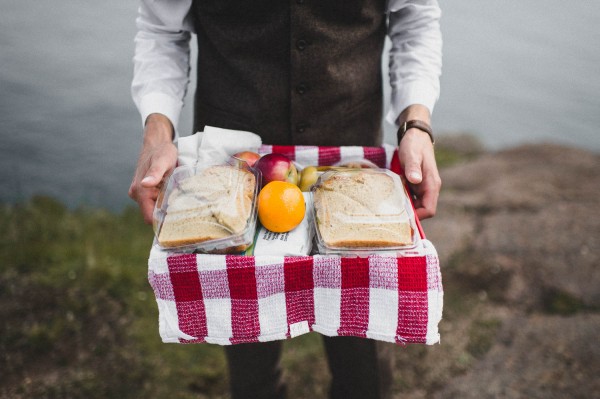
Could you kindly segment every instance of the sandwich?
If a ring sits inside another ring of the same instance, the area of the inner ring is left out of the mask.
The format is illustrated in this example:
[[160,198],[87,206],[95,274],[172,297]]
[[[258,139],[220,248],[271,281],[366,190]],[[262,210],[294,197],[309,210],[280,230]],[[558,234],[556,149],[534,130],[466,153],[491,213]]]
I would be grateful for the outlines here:
[[413,244],[413,231],[406,208],[407,200],[405,191],[398,178],[392,177],[387,171],[368,169],[326,172],[313,190],[316,224],[321,243],[326,248],[347,249],[371,248],[376,249],[405,247]]
[[[162,222],[157,238],[160,245],[165,248],[173,248],[191,246],[211,241],[224,239],[241,235],[247,227],[253,212],[256,179],[253,173],[246,170],[226,165],[210,166],[195,175],[185,178],[169,193],[165,216]],[[246,248],[237,246],[231,250],[238,251]]]

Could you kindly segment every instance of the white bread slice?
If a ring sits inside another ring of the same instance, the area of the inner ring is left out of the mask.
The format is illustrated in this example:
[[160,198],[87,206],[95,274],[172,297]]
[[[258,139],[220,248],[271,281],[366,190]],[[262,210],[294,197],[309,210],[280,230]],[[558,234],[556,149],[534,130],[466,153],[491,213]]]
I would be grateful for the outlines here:
[[241,233],[247,225],[252,212],[252,204],[256,183],[255,176],[248,171],[226,165],[209,167],[198,174],[181,181],[179,185],[170,195],[165,217],[162,224],[158,237],[159,244],[166,248],[179,247],[232,236]]
[[322,240],[325,246],[335,248],[357,248],[361,247],[372,248],[399,247],[413,244],[413,233],[405,207],[404,190],[396,185],[392,177],[383,172],[361,171],[343,171],[332,174],[324,179],[314,192],[314,201],[318,228]]
[[182,212],[178,213],[167,213],[163,222],[158,239],[160,245],[166,248],[182,247],[188,245],[205,242],[206,241],[219,239],[231,236],[232,234],[228,229],[218,224],[212,216],[207,217],[191,212]]

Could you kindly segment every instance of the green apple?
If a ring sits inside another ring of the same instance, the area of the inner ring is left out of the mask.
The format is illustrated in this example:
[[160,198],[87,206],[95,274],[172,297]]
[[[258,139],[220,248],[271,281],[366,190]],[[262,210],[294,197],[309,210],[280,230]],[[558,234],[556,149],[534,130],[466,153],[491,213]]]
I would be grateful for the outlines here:
[[316,166],[308,166],[302,169],[298,185],[301,191],[306,192],[310,191],[311,187],[315,184],[320,174]]

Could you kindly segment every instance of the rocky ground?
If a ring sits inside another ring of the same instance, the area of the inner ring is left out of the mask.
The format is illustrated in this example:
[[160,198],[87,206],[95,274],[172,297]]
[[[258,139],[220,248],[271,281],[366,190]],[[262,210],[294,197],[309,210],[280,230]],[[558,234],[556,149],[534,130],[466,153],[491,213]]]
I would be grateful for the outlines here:
[[[556,145],[529,145],[495,153],[478,153],[477,146],[465,145],[464,150],[471,160],[442,169],[443,188],[436,217],[424,222],[425,231],[440,253],[445,292],[444,319],[441,324],[441,345],[425,348],[409,347],[399,354],[398,398],[584,398],[600,397],[600,349],[596,335],[600,328],[600,155]],[[422,366],[402,371],[402,362],[414,363],[416,356]]]

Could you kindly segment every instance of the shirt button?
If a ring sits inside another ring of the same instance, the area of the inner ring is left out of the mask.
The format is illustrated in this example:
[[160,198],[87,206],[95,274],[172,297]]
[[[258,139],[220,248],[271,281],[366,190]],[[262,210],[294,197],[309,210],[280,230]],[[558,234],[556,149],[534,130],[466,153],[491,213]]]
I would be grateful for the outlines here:
[[296,48],[301,51],[302,51],[306,48],[307,44],[308,44],[306,40],[301,39],[299,40],[298,40],[296,44]]
[[296,88],[297,93],[301,95],[305,94],[308,90],[308,85],[305,83],[300,83]]

